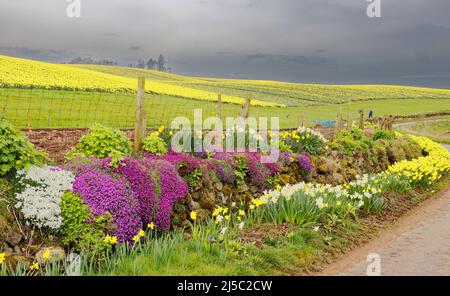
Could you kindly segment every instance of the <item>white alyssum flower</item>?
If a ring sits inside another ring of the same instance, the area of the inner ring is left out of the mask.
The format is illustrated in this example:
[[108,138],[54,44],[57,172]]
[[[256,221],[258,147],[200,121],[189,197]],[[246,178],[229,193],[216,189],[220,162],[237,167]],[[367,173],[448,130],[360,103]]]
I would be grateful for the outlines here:
[[59,168],[50,166],[38,167],[33,166],[26,170],[22,170],[18,172],[19,183],[24,186],[24,190],[20,193],[16,195],[17,202],[15,206],[20,209],[26,220],[30,223],[40,228],[44,227],[48,227],[52,229],[57,229],[61,226],[62,222],[60,203],[61,198],[65,191],[72,189],[72,184],[75,177],[72,173]]

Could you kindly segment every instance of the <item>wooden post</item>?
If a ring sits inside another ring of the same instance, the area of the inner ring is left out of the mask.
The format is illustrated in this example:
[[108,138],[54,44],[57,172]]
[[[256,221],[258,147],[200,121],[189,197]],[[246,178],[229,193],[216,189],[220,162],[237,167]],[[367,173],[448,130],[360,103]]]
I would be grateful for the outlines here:
[[386,130],[386,115],[383,115],[381,119],[381,122],[380,129],[384,130],[385,128]]
[[350,130],[352,129],[353,122],[352,117],[350,111],[347,116],[347,129]]
[[387,128],[389,131],[392,131],[393,127],[394,119],[393,115],[389,115],[388,123]]
[[359,127],[360,129],[364,130],[364,109],[360,109],[359,112]]
[[347,128],[349,131],[352,127],[353,121],[352,122],[351,109],[351,99],[348,100],[348,104],[347,109],[348,107],[347,113],[348,111],[347,118]]
[[138,77],[138,85],[136,103],[136,118],[135,127],[134,140],[133,153],[139,153],[142,140],[145,136],[146,122],[146,117],[144,105],[145,85],[145,77]]
[[299,128],[300,127],[304,127],[305,125],[305,118],[304,111],[301,111],[300,116]]
[[223,120],[222,103],[222,95],[220,94],[218,94],[217,109],[217,116],[222,120]]
[[340,132],[341,124],[341,115],[340,111],[338,111],[335,124],[334,129],[333,139],[336,139]]
[[241,117],[243,117],[246,122],[247,120],[249,115],[249,111],[251,102],[251,98],[249,97],[248,96],[245,100],[244,105],[242,107],[241,113]]

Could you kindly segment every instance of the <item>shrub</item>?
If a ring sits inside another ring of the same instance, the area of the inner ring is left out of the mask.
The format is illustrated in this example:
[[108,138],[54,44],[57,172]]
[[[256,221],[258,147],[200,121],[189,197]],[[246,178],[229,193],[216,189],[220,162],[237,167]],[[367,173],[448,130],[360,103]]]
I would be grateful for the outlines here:
[[411,160],[419,157],[422,156],[422,147],[415,141],[412,138],[408,137],[404,137],[402,143],[401,141],[401,146],[403,150],[404,150],[406,155],[406,159]]
[[336,148],[342,152],[347,155],[352,155],[356,151],[365,151],[369,149],[373,144],[370,140],[366,138],[362,130],[357,128],[353,128],[352,130],[347,130],[341,131],[337,137],[334,141],[332,145],[333,148]]
[[20,209],[25,219],[38,227],[48,227],[52,229],[58,229],[61,225],[62,221],[60,205],[61,198],[64,192],[71,189],[74,179],[74,175],[70,172],[54,167],[45,167],[41,168],[32,166],[28,170],[18,171],[19,185],[22,189],[16,196],[17,202],[16,207]]
[[132,191],[126,178],[118,176],[113,176],[99,169],[92,169],[78,175],[73,184],[73,192],[81,196],[83,200],[89,207],[95,217],[102,216],[108,213],[110,214],[114,228],[111,234],[117,237],[119,242],[131,242],[133,237],[142,227],[142,223],[139,214],[139,204],[136,194]]
[[372,139],[375,141],[382,139],[383,140],[392,140],[396,138],[395,133],[391,131],[385,130],[378,130],[372,135]]
[[0,120],[0,177],[4,176],[10,173],[14,173],[19,170],[26,168],[31,165],[42,165],[45,161],[45,154],[36,150],[33,145],[33,144],[28,141],[24,133],[23,133],[4,120]]
[[104,240],[105,234],[102,229],[107,227],[108,218],[103,216],[94,217],[88,206],[83,201],[81,197],[70,192],[66,192],[61,199],[61,205],[62,225],[61,230],[64,238],[63,240],[63,244],[79,252],[104,253],[110,245]]
[[142,150],[155,155],[162,155],[167,154],[168,149],[166,144],[163,139],[157,136],[148,136],[143,140],[142,145]]
[[104,158],[119,154],[124,155],[129,155],[131,152],[131,144],[125,134],[120,131],[116,130],[97,124],[90,129],[89,133],[81,137],[75,149],[69,153],[66,157],[70,159],[77,157],[87,156],[88,157]]
[[406,159],[409,160],[422,156],[422,149],[419,144],[412,139],[408,137],[399,137],[389,142],[387,149],[389,160],[392,163]]

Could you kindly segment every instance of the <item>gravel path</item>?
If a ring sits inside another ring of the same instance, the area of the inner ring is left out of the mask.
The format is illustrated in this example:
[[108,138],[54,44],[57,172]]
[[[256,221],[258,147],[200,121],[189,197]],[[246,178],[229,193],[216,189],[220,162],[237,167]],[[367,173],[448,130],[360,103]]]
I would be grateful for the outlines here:
[[[339,262],[324,271],[324,275],[366,275],[368,266],[367,255],[373,253],[378,254],[380,259],[381,275],[450,275],[450,187],[433,198],[425,202],[402,219],[394,227],[370,243],[356,250]],[[445,146],[450,152],[450,145]]]

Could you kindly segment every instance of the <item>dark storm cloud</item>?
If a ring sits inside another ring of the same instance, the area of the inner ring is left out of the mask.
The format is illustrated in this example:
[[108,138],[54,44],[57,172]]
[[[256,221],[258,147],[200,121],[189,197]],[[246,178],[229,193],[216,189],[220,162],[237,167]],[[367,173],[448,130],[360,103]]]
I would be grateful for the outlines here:
[[272,62],[284,64],[295,65],[308,65],[317,66],[332,63],[333,61],[327,58],[314,57],[298,56],[283,55],[263,54],[251,54],[247,55],[247,60],[263,60],[263,62]]
[[77,55],[88,55],[96,59],[105,58],[114,60],[124,65],[135,63],[140,58],[157,56],[160,52],[169,57],[174,71],[183,74],[283,80],[306,82],[419,84],[450,87],[450,75],[450,0],[382,0],[382,19],[367,18],[366,9],[369,3],[365,0],[148,0],[82,0],[82,19],[70,19],[66,15],[67,0],[0,0],[0,52],[28,57],[37,57],[54,61],[67,61],[66,53]]

